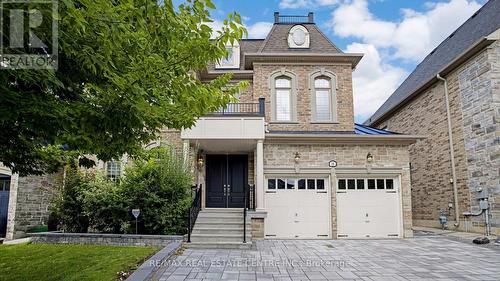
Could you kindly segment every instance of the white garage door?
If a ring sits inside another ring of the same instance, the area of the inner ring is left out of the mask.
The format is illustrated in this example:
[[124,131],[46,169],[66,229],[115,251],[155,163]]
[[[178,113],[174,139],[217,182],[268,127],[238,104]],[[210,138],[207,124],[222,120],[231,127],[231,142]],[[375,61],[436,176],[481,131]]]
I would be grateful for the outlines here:
[[330,238],[330,196],[329,179],[327,176],[323,177],[296,177],[267,177],[266,184],[265,205],[267,212],[267,216],[265,220],[265,232],[266,238],[300,238],[307,239]]
[[400,225],[401,212],[400,212],[399,187],[397,183],[397,178],[339,178],[337,184],[337,230],[338,238],[396,238],[401,236]]

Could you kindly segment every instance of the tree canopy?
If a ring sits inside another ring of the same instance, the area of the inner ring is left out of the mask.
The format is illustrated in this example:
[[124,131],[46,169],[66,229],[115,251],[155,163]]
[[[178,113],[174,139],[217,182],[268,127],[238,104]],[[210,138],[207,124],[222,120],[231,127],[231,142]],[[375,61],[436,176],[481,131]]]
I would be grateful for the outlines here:
[[[208,82],[201,82],[196,75],[197,71],[204,69],[208,63],[227,56],[226,44],[242,38],[246,32],[237,13],[229,14],[220,31],[210,28],[211,17],[210,11],[216,8],[210,0],[189,0],[175,8],[171,1],[139,0],[64,0],[59,3],[59,14],[54,16],[58,23],[58,68],[54,70],[12,69],[0,69],[0,162],[21,175],[36,174],[54,171],[63,164],[65,158],[92,154],[105,161],[119,157],[124,154],[134,155],[146,143],[157,136],[160,129],[164,127],[181,129],[192,126],[197,118],[226,104],[246,83],[230,84],[231,75],[224,75]],[[41,39],[49,41],[50,32],[39,32]],[[8,41],[8,23],[0,35]],[[51,15],[48,10],[43,12],[44,18]],[[48,30],[49,26],[40,26]]]

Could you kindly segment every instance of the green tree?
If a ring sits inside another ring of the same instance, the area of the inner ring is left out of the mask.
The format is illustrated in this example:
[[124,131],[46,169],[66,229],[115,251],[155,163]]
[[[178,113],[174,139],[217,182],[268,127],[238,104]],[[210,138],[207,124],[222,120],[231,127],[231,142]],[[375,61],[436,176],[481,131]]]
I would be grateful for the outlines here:
[[[66,158],[92,154],[106,161],[124,154],[135,155],[143,144],[153,139],[162,127],[185,128],[193,125],[197,117],[222,106],[231,100],[233,95],[247,84],[243,83],[228,87],[231,75],[225,75],[204,84],[197,79],[197,73],[205,68],[208,63],[228,55],[225,45],[241,38],[246,32],[237,13],[229,14],[221,30],[216,32],[209,27],[210,13],[215,7],[210,0],[189,0],[175,8],[170,0],[157,5],[157,0],[62,0],[59,5],[59,50],[57,70],[0,70],[0,162],[22,175],[52,172],[62,165]],[[43,42],[49,42],[50,10],[42,10],[45,24],[37,34]],[[4,40],[8,40],[8,23],[0,33]],[[80,156],[81,164],[93,164]],[[4,4],[1,13],[8,14]]]

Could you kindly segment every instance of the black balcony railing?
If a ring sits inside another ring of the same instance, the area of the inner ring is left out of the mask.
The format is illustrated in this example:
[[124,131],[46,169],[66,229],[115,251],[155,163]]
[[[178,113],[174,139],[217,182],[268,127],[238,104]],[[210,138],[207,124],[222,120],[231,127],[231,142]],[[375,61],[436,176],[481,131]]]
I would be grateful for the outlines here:
[[295,24],[310,23],[314,23],[314,17],[312,12],[310,12],[307,16],[289,15],[280,15],[279,12],[275,12],[274,15],[276,24]]
[[227,116],[265,116],[265,98],[259,98],[259,102],[253,103],[229,103],[224,107],[214,112],[207,114],[207,116],[222,116],[220,115]]

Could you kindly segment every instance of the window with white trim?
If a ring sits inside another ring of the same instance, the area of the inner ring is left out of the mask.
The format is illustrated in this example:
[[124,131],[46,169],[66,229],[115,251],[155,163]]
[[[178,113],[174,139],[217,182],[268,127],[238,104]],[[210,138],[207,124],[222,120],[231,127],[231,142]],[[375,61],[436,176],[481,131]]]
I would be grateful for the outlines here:
[[291,97],[292,87],[291,79],[285,76],[281,76],[275,79],[275,115],[276,121],[292,121],[291,108],[292,108]]
[[121,176],[122,170],[122,163],[119,161],[110,161],[106,162],[106,174],[108,179],[115,181],[119,180]]
[[315,105],[314,117],[315,121],[332,121],[332,116],[331,85],[331,79],[327,77],[321,76],[322,77],[317,77],[314,81]]
[[336,94],[337,86],[336,75],[332,72],[325,69],[321,69],[311,73],[309,79],[309,86],[311,93],[311,118],[312,122],[324,122],[328,123],[333,122],[337,122],[337,99]]
[[216,62],[215,67],[217,69],[238,69],[240,66],[240,47],[238,43],[239,42],[234,42],[234,45],[227,45],[226,48],[227,56],[223,57]]

